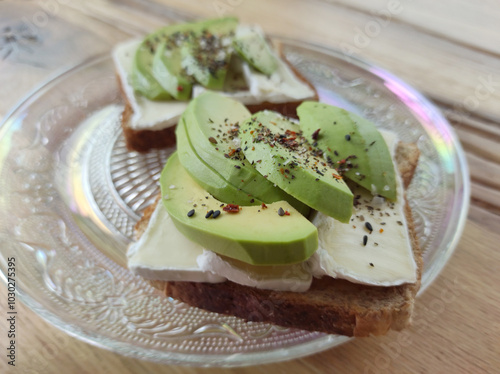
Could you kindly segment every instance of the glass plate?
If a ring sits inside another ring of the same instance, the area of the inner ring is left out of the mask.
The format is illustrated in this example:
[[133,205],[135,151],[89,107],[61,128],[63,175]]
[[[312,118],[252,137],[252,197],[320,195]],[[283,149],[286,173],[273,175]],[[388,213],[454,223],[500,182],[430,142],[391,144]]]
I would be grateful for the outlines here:
[[[70,334],[91,343],[129,356],[167,363],[207,366],[233,366],[272,362],[300,357],[333,347],[344,342],[349,338],[279,327],[206,312],[162,296],[144,281],[132,275],[126,268],[126,248],[133,235],[133,226],[157,192],[159,173],[172,148],[143,155],[126,150],[120,128],[120,114],[123,105],[116,82],[112,61],[107,53],[63,73],[35,92],[7,117],[0,128],[0,207],[1,269],[5,280],[7,258],[15,255],[17,267],[17,287],[21,300],[46,320]],[[422,290],[428,286],[444,266],[457,243],[466,218],[469,195],[468,173],[463,151],[449,124],[432,104],[413,89],[386,72],[365,62],[346,58],[341,53],[303,42],[275,38],[284,45],[284,54],[297,70],[315,86],[322,101],[344,107],[373,120],[382,128],[393,130],[404,140],[417,143],[422,154],[414,180],[407,192],[421,244],[425,251]]]

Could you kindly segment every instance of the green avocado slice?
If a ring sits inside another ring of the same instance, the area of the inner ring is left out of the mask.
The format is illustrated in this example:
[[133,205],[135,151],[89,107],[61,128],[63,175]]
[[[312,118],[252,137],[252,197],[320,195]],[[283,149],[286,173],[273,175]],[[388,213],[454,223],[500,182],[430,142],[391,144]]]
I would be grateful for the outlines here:
[[233,51],[232,42],[238,22],[236,18],[229,17],[213,21],[196,34],[196,39],[192,42],[183,44],[180,51],[181,59],[181,65],[188,75],[193,76],[197,82],[207,88],[215,90],[222,90],[228,70],[231,57]]
[[271,75],[278,67],[278,63],[275,56],[265,39],[264,35],[260,30],[249,27],[239,27],[236,33],[233,43],[234,48],[239,55],[253,67],[259,71],[267,75]]
[[255,114],[249,119],[241,124],[239,133],[242,148],[247,160],[264,176],[283,190],[309,206],[346,224],[352,215],[353,203],[353,195],[335,169],[328,165],[318,152],[314,150],[301,134],[299,126],[276,112],[268,111],[263,111]]
[[[316,227],[285,201],[269,204],[265,210],[259,206],[245,207],[236,212],[230,213],[223,210],[224,204],[211,196],[191,178],[182,166],[176,152],[169,158],[162,172],[160,180],[163,204],[179,231],[191,240],[216,253],[248,263],[256,265],[283,265],[301,262],[308,258],[316,251],[318,243],[318,236]],[[280,215],[281,210],[289,214]]]
[[236,188],[266,203],[271,203],[282,200],[288,201],[298,210],[306,216],[310,210],[307,206],[288,194],[261,175],[246,159],[237,142],[236,136],[239,124],[246,120],[251,115],[244,105],[236,101],[214,92],[205,92],[190,103],[183,115],[187,134],[193,149],[205,163]]
[[[186,51],[200,52],[201,54],[194,56],[201,58],[192,64],[187,64],[188,68],[196,67],[203,72],[208,72],[213,75],[206,78],[210,83],[213,78],[217,85],[223,85],[231,53],[226,53],[223,59],[219,58],[219,50],[201,47],[204,45],[213,46],[215,42],[221,44],[225,38],[229,38],[229,47],[238,21],[236,17],[226,17],[201,22],[170,25],[160,29],[148,35],[138,48],[134,57],[134,67],[132,73],[132,85],[136,91],[151,100],[167,100],[179,97],[185,100],[190,90],[187,76],[193,75],[193,71],[187,72],[183,63],[183,58],[186,58]],[[153,73],[154,58],[160,45],[174,55],[172,59],[165,63],[165,59],[161,60],[162,55],[158,54],[156,61],[157,72]],[[180,85],[186,84],[186,92],[179,90],[172,82],[180,78]],[[160,84],[157,78],[164,79],[166,74],[166,82]]]
[[152,71],[153,76],[161,86],[164,89],[174,98],[177,100],[189,100],[191,96],[193,78],[187,75],[181,66],[181,57],[179,48],[169,48],[166,43],[161,43],[157,48],[153,58]]
[[207,165],[197,154],[192,147],[185,128],[184,118],[182,116],[176,128],[177,148],[177,152],[180,162],[184,168],[197,183],[203,188],[217,199],[226,203],[230,203],[244,206],[253,205],[261,205],[263,202],[257,199],[243,191],[235,187],[222,177],[214,170]]
[[296,109],[300,120],[300,128],[308,140],[317,142],[317,146],[326,154],[342,175],[370,191],[374,194],[378,194],[391,200],[396,200],[397,196],[395,170],[390,152],[382,136],[373,123],[344,109],[326,104],[315,102],[304,102]]

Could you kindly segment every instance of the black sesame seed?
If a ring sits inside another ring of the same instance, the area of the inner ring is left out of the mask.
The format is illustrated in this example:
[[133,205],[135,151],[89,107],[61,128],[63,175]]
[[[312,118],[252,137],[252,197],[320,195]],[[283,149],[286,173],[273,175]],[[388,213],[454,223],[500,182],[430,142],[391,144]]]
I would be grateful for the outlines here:
[[371,232],[373,231],[373,227],[372,226],[369,222],[365,222],[365,225],[366,229],[370,231]]
[[364,235],[363,238],[363,245],[366,246],[368,240],[368,236],[366,235]]
[[285,214],[284,210],[280,207],[278,210],[278,215],[280,216],[284,216]]
[[348,141],[352,140],[351,139],[351,137],[348,133],[346,136],[345,134],[345,139]]
[[235,168],[240,169],[242,168],[238,165],[234,165]]
[[215,219],[221,214],[220,210],[217,210],[213,212],[213,219]]
[[205,217],[207,219],[211,217],[213,215],[214,211],[213,210],[209,210],[211,211],[208,211]]
[[374,267],[374,264],[373,263],[369,263],[370,266],[373,267]]
[[187,213],[188,218],[189,217],[191,217],[195,214],[195,210],[193,209],[191,210]]

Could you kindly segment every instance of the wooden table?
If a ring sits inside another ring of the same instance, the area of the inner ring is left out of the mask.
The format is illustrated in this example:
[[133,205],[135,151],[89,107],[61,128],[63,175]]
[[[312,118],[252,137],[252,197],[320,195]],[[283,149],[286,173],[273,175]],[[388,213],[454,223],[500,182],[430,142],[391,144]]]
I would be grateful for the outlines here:
[[[417,88],[441,108],[454,127],[466,151],[471,173],[472,197],[468,220],[461,240],[455,253],[442,273],[418,300],[413,326],[403,335],[392,332],[383,337],[352,340],[342,346],[294,361],[236,369],[203,369],[161,365],[129,358],[95,347],[67,335],[44,321],[36,313],[18,304],[19,325],[18,368],[7,367],[4,348],[0,356],[0,372],[17,373],[198,373],[386,373],[500,373],[500,148],[500,45],[497,38],[500,33],[500,5],[497,1],[445,0],[441,1],[377,0],[367,2],[360,0],[310,1],[217,0],[201,2],[181,0],[161,0],[165,4],[198,16],[211,17],[227,14],[237,14],[243,22],[258,22],[268,32],[292,37],[346,50],[385,68]],[[0,337],[3,349],[6,338],[6,324],[3,320],[0,324]],[[108,6],[95,0],[89,6]],[[7,109],[1,106],[3,116]],[[2,285],[2,296],[6,288]]]

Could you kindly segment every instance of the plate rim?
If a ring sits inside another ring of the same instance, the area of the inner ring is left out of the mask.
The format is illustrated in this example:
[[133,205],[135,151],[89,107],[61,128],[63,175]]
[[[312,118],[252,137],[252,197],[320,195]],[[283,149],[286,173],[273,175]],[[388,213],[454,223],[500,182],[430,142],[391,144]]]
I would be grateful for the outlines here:
[[[21,302],[53,326],[74,337],[87,343],[130,357],[159,363],[203,367],[233,367],[254,365],[253,358],[258,358],[259,364],[274,363],[302,357],[323,351],[344,343],[354,338],[324,334],[313,340],[290,347],[256,352],[214,355],[210,354],[189,354],[134,347],[131,343],[125,343],[101,335],[97,338],[94,334],[86,332],[74,324],[66,322],[63,318],[45,308],[25,292],[15,291]],[[433,126],[438,121],[448,132],[453,150],[455,165],[461,166],[460,173],[455,174],[455,191],[458,186],[457,182],[461,182],[462,190],[460,202],[460,214],[458,218],[454,236],[442,253],[438,264],[432,263],[422,277],[422,283],[417,298],[430,286],[445,267],[461,239],[466,222],[470,203],[470,184],[469,171],[465,153],[452,126],[434,103],[410,85],[388,71],[364,59],[354,56],[346,58],[345,54],[335,48],[304,40],[274,35],[270,35],[271,39],[282,42],[286,45],[307,49],[345,61],[384,80],[389,78],[403,88],[405,93],[413,96],[412,100],[430,109],[433,119]],[[16,113],[28,106],[45,92],[55,86],[68,75],[92,65],[111,58],[109,53],[103,53],[84,59],[81,63],[64,69],[60,69],[36,86],[6,113],[0,124],[0,140],[8,129],[8,123],[15,117]],[[7,281],[4,273],[0,271],[0,277],[6,285]],[[382,72],[384,77],[379,76]]]

